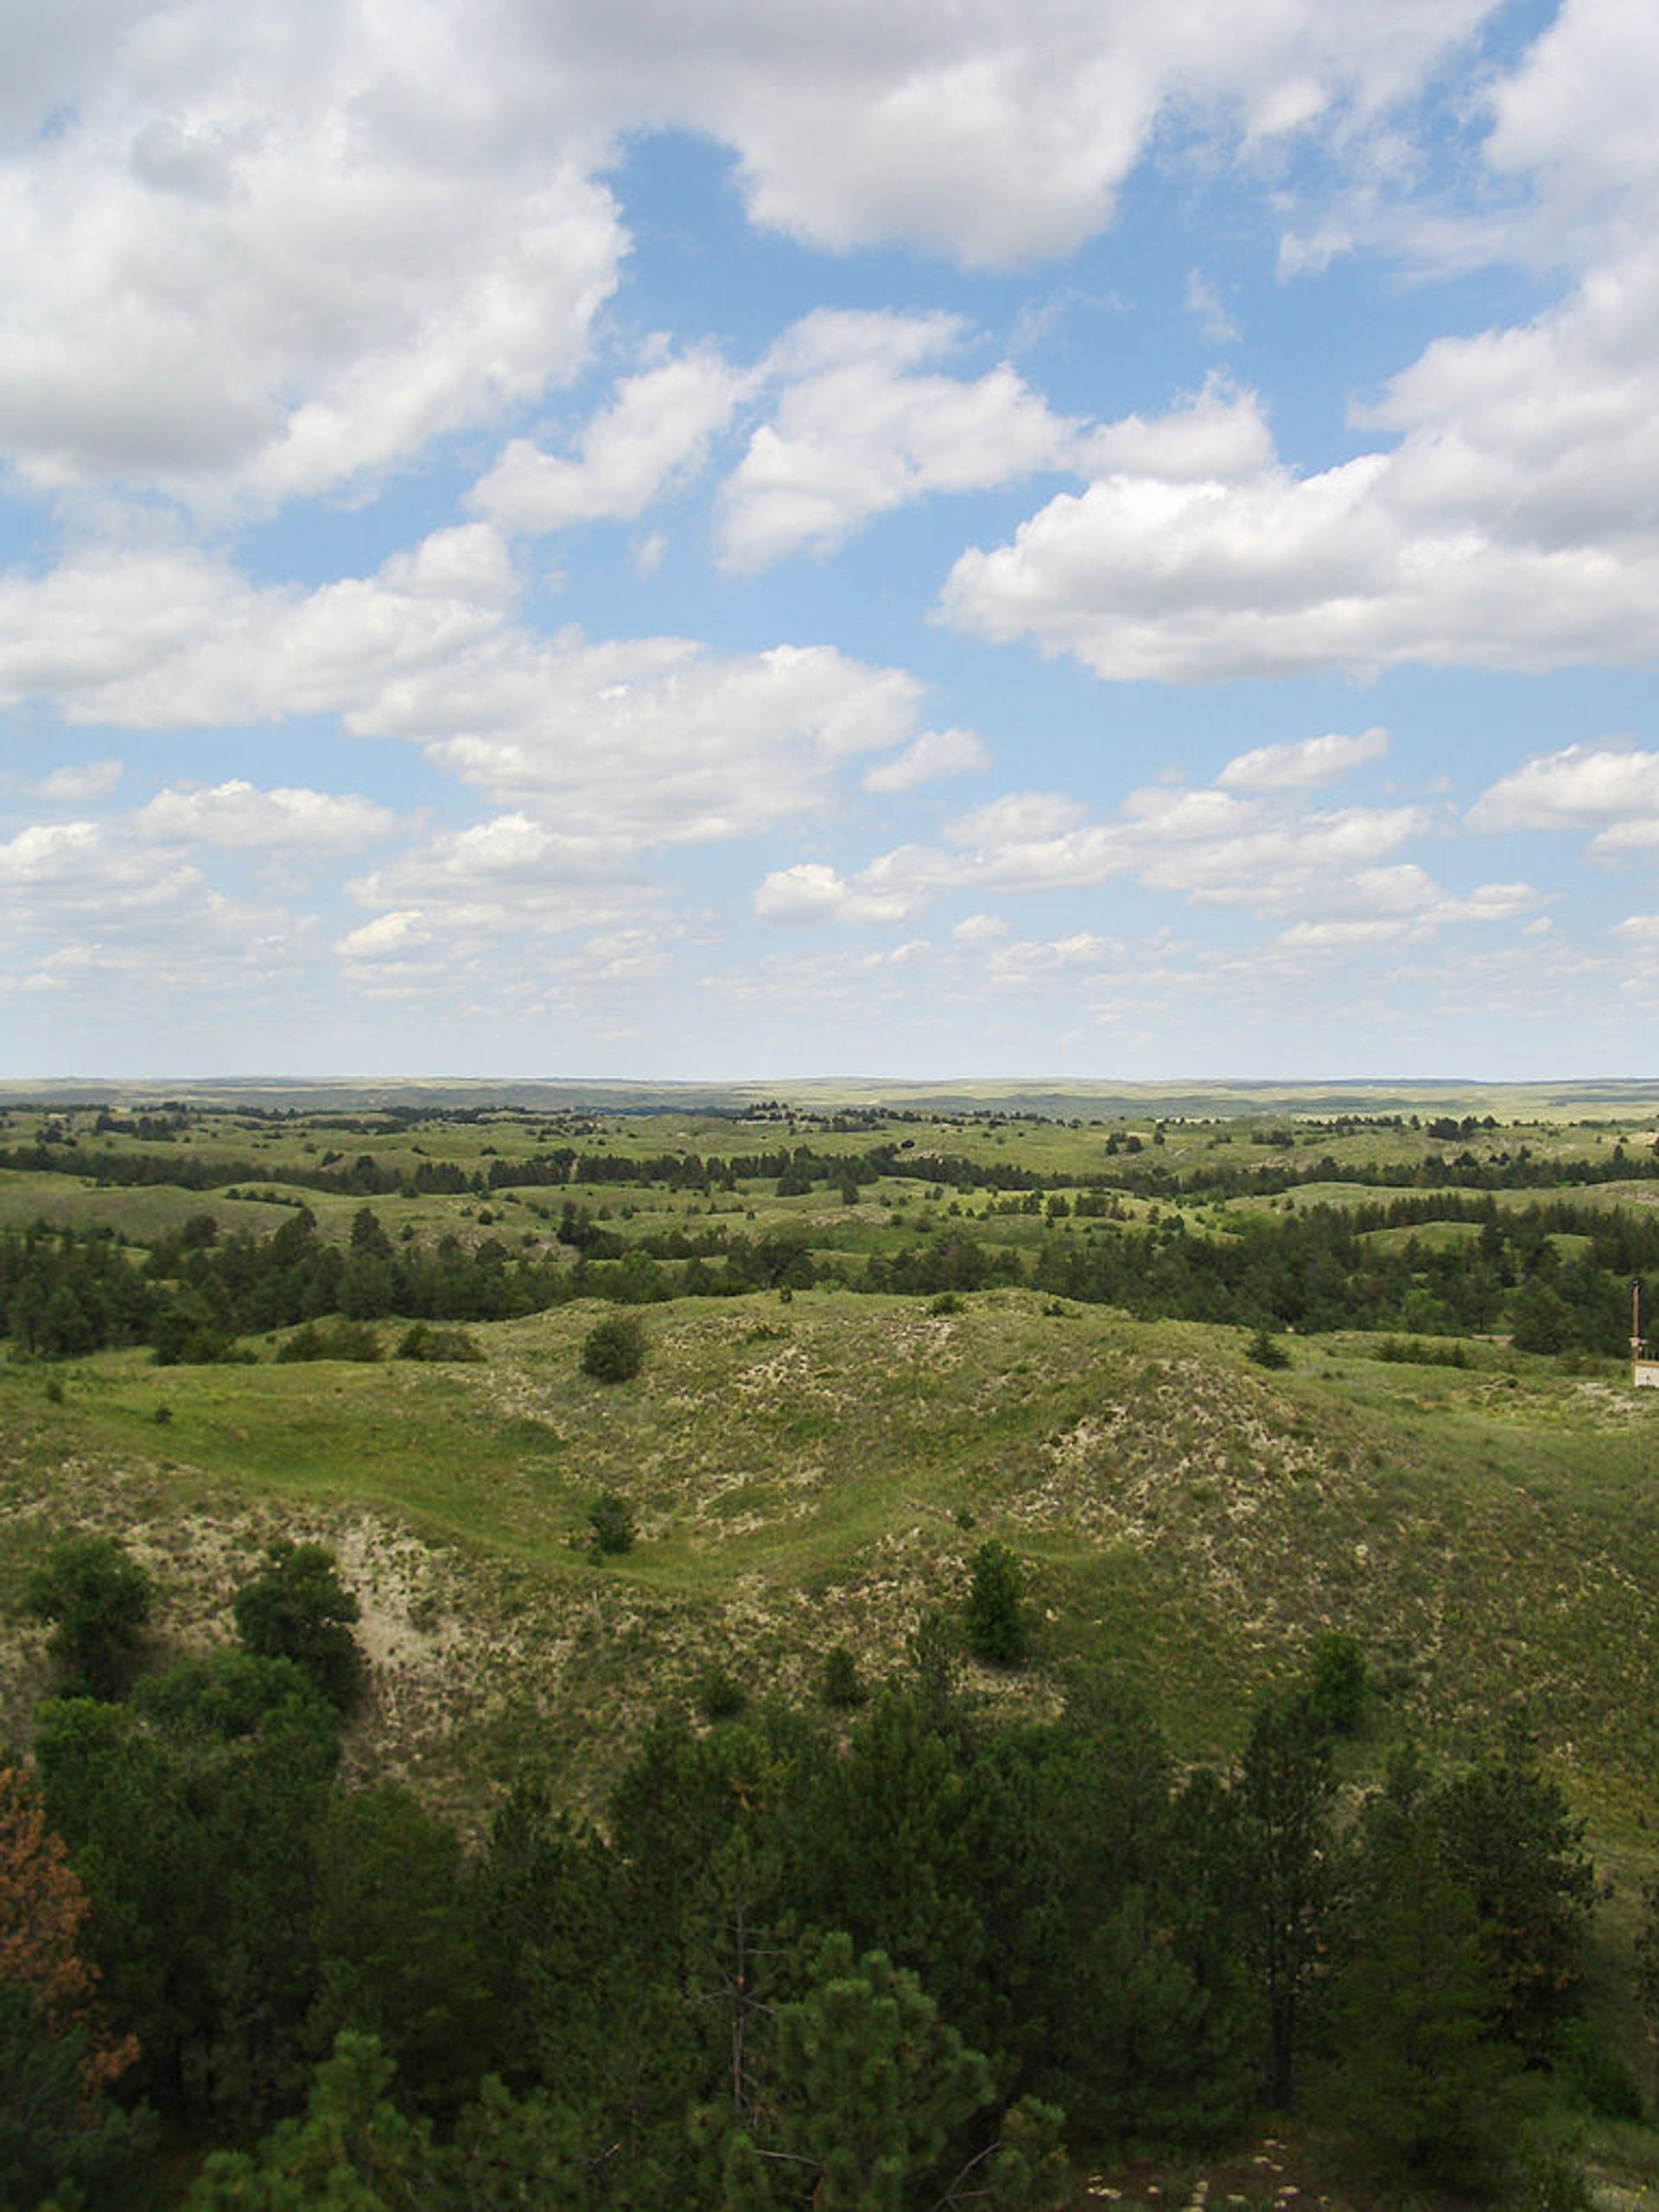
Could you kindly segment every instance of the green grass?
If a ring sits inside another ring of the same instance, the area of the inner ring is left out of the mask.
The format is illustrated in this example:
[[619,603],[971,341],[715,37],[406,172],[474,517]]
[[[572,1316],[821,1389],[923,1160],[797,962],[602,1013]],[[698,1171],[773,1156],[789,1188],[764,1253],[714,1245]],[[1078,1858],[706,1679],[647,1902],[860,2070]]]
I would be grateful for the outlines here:
[[[1292,1676],[1314,1637],[1333,1626],[1357,1635],[1386,1688],[1379,1724],[1452,1748],[1491,1734],[1516,1697],[1530,1699],[1550,1756],[1585,1804],[1622,1831],[1645,1817],[1659,1744],[1659,1507],[1651,1485],[1659,1404],[1627,1390],[1618,1370],[1574,1376],[1512,1355],[1465,1370],[1379,1363],[1363,1338],[1295,1345],[1290,1372],[1268,1377],[1243,1359],[1243,1334],[1072,1308],[1056,1317],[1027,1293],[978,1294],[949,1318],[912,1301],[814,1291],[792,1300],[683,1301],[645,1310],[648,1363],[637,1382],[607,1389],[581,1376],[577,1353],[594,1306],[477,1330],[488,1363],[447,1369],[399,1363],[158,1370],[137,1354],[105,1355],[60,1371],[63,1403],[48,1401],[44,1370],[0,1366],[0,1418],[10,1444],[0,1496],[0,1605],[51,1535],[79,1521],[118,1528],[186,1588],[174,1630],[202,1633],[226,1601],[226,1559],[280,1524],[340,1539],[405,1680],[362,1755],[481,1791],[514,1742],[607,1771],[648,1707],[718,1656],[753,1688],[810,1686],[827,1649],[847,1642],[870,1677],[893,1668],[922,1608],[956,1600],[973,1548],[995,1535],[1027,1560],[1039,1620],[1036,1665],[998,1694],[1041,1711],[1071,1665],[1115,1662],[1141,1683],[1184,1756],[1224,1756],[1239,1743],[1253,1697]],[[640,1539],[627,1558],[595,1564],[586,1549],[588,1507],[606,1489],[629,1501]],[[0,1735],[20,1736],[40,1680],[27,1633],[13,1633]],[[419,1627],[435,1606],[448,1625],[441,1638]]]
[[[954,1602],[974,1546],[994,1535],[1027,1560],[1039,1621],[1035,1665],[996,1695],[1043,1711],[1071,1667],[1111,1662],[1141,1682],[1184,1757],[1224,1756],[1239,1742],[1253,1697],[1292,1676],[1313,1637],[1333,1626],[1357,1634],[1388,1689],[1378,1725],[1450,1747],[1494,1730],[1514,1698],[1531,1698],[1557,1767],[1611,1831],[1640,1837],[1659,1747],[1659,1522],[1649,1496],[1659,1398],[1630,1394],[1617,1367],[1574,1374],[1478,1344],[1467,1370],[1378,1362],[1373,1338],[1293,1342],[1291,1370],[1269,1377],[1243,1359],[1243,1332],[1151,1323],[1007,1292],[973,1295],[961,1315],[821,1289],[794,1300],[683,1300],[643,1310],[651,1356],[639,1382],[607,1390],[578,1371],[592,1305],[480,1328],[481,1367],[270,1365],[160,1370],[130,1352],[57,1370],[64,1402],[47,1400],[45,1369],[0,1364],[0,1735],[23,1736],[41,1680],[38,1636],[16,1618],[22,1573],[54,1532],[83,1521],[122,1530],[176,1584],[166,1632],[185,1640],[221,1633],[236,1556],[279,1526],[337,1540],[372,1607],[383,1664],[358,1756],[477,1796],[528,1745],[591,1795],[657,1697],[685,1690],[716,1656],[754,1688],[810,1689],[825,1649],[846,1642],[872,1679],[895,1665],[923,1608]],[[217,1113],[196,1122],[177,1155],[276,1167],[370,1154],[405,1172],[424,1157],[476,1171],[562,1145],[646,1158],[690,1148],[717,1160],[806,1143],[830,1155],[908,1139],[912,1165],[944,1152],[1056,1177],[1116,1170],[1106,1138],[1135,1128],[1143,1166],[1372,1166],[1463,1149],[1412,1128],[1308,1127],[1337,1111],[1502,1114],[1467,1148],[1606,1160],[1616,1135],[1648,1147],[1659,1094],[1639,1087],[1453,1094],[1442,1089],[1096,1092],[1046,1088],[1056,1119],[1011,1122],[1031,1087],[916,1095],[920,1118],[835,1131],[817,1116],[858,1097],[849,1086],[804,1090],[795,1117],[715,1116],[688,1097],[652,1116],[604,1110],[557,1087],[524,1087],[524,1110],[380,1130]],[[373,1201],[390,1236],[548,1244],[567,1198],[633,1238],[677,1229],[795,1235],[852,1266],[956,1228],[1023,1253],[1098,1233],[1093,1221],[988,1211],[996,1197],[890,1177],[846,1208],[832,1189],[782,1199],[767,1180],[709,1197],[636,1182]],[[289,1215],[255,1199],[0,1173],[0,1226],[48,1216],[152,1237],[195,1213],[266,1231]],[[587,1509],[605,1489],[627,1499],[640,1530],[635,1551],[600,1566],[587,1554]],[[1225,1236],[1258,1201],[1195,1201],[1183,1209],[1194,1234]],[[1274,1205],[1370,1202],[1389,1194],[1340,1179],[1304,1186]],[[342,1239],[359,1198],[291,1191]],[[1659,1184],[1573,1192],[1573,1203],[1659,1203]],[[1452,1243],[1471,1224],[1378,1232],[1381,1243]],[[48,1116],[33,1104],[4,1114],[6,1143],[34,1142]],[[73,1117],[83,1143],[156,1151],[140,1138],[93,1136],[90,1112]],[[1125,1218],[1172,1209],[1125,1195]],[[1288,1149],[1250,1141],[1270,1127],[1290,1132]]]
[[[327,1541],[362,1604],[372,1663],[349,1769],[356,1778],[404,1777],[467,1823],[486,1817],[503,1780],[527,1766],[573,1805],[594,1808],[649,1716],[721,1666],[753,1695],[816,1696],[825,1654],[846,1645],[869,1684],[903,1665],[907,1639],[926,1608],[956,1606],[988,1538],[1007,1543],[1027,1573],[1035,1630],[1032,1665],[1008,1676],[971,1669],[973,1691],[1008,1715],[1056,1710],[1070,1675],[1110,1665],[1137,1684],[1162,1722],[1178,1760],[1228,1760],[1262,1693],[1296,1680],[1315,1639],[1332,1628],[1358,1639],[1376,1688],[1365,1733],[1344,1750],[1351,1789],[1409,1736],[1434,1759],[1465,1758],[1525,1706],[1549,1768],[1589,1821],[1603,1891],[1590,1993],[1598,2024],[1641,2067],[1628,1961],[1641,1885],[1659,1863],[1659,1393],[1634,1393],[1622,1363],[1516,1355],[1496,1338],[1465,1340],[1469,1366],[1384,1363],[1360,1333],[1282,1340],[1282,1374],[1254,1367],[1244,1331],[1151,1322],[1020,1292],[968,1295],[960,1312],[822,1288],[643,1307],[644,1372],[607,1389],[584,1377],[578,1356],[596,1304],[472,1327],[485,1363],[157,1367],[140,1351],[47,1366],[0,1358],[0,1744],[24,1745],[46,1683],[43,1630],[23,1616],[30,1566],[72,1528],[108,1530],[153,1573],[158,1659],[230,1634],[230,1595],[278,1532]],[[927,1117],[879,1130],[714,1116],[688,1100],[654,1116],[574,1109],[565,1093],[529,1099],[530,1111],[394,1134],[210,1118],[181,1156],[319,1166],[328,1152],[472,1173],[561,1144],[645,1159],[690,1147],[717,1159],[798,1143],[858,1152],[883,1135],[1046,1175],[1087,1174],[1135,1164],[1103,1154],[1111,1128],[1141,1135],[1141,1166],[1306,1168],[1330,1154],[1335,1179],[1271,1199],[1185,1203],[1194,1235],[1236,1234],[1252,1211],[1376,1202],[1389,1192],[1348,1179],[1383,1162],[1456,1154],[1421,1130],[1308,1128],[1305,1117],[1341,1110],[1502,1114],[1507,1125],[1467,1141],[1477,1159],[1526,1143],[1541,1163],[1650,1147],[1658,1091],[1204,1093],[1052,1089],[1064,1117],[1039,1124],[963,1118],[988,1091],[927,1099]],[[780,1199],[766,1179],[733,1193],[676,1192],[642,1181],[372,1201],[392,1238],[549,1246],[568,1198],[633,1239],[679,1228],[800,1237],[857,1270],[872,1258],[960,1228],[1027,1255],[1057,1236],[1084,1240],[1096,1224],[992,1211],[995,1193],[889,1177],[848,1208],[824,1188]],[[288,1209],[163,1186],[98,1190],[82,1178],[0,1172],[0,1228],[45,1217],[146,1240],[203,1211],[228,1230],[278,1226]],[[1653,2139],[1598,2130],[1588,2145],[1594,2169],[1624,2203],[1659,2204]],[[1494,1194],[1500,1209],[1564,1197],[1577,1207],[1659,1205],[1659,1182]],[[624,1557],[594,1555],[588,1513],[601,1491],[627,1502],[639,1541]],[[1183,2202],[1198,2171],[1120,2176],[1123,2202]],[[1294,2143],[1281,2165],[1310,2192],[1346,2204],[1312,2141]],[[1211,2204],[1281,2185],[1251,2158],[1211,2172]],[[361,1200],[292,1189],[328,1236],[346,1236]],[[1479,1233],[1440,1223],[1376,1233],[1376,1246],[1429,1249]],[[44,1116],[33,1107],[4,1115],[8,1144],[33,1141]],[[1173,1211],[1168,1199],[1120,1198],[1122,1218]],[[1289,1149],[1250,1141],[1253,1128],[1288,1128]]]
[[83,1230],[105,1229],[142,1243],[178,1230],[194,1215],[211,1214],[223,1232],[251,1231],[261,1236],[271,1234],[289,1216],[286,1209],[257,1201],[231,1199],[217,1192],[191,1192],[168,1185],[124,1190],[95,1185],[82,1179],[63,1175],[0,1170],[0,1230],[25,1229],[38,1222]]

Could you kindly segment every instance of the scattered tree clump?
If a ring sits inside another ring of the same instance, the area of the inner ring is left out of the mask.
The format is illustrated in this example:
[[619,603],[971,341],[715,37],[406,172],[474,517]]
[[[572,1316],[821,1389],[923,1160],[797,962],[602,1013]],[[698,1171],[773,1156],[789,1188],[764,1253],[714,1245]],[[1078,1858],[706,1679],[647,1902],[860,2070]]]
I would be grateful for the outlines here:
[[332,1554],[321,1544],[296,1542],[283,1539],[269,1545],[262,1570],[236,1592],[232,1609],[244,1649],[260,1657],[289,1659],[303,1669],[335,1707],[343,1710],[352,1700],[361,1671],[361,1654],[352,1629],[361,1611],[357,1599],[341,1584]]
[[325,1325],[307,1322],[279,1346],[274,1357],[277,1363],[302,1363],[327,1359],[370,1363],[383,1359],[384,1352],[378,1332],[365,1321],[341,1319]]
[[399,1359],[431,1363],[475,1363],[483,1362],[485,1354],[476,1338],[468,1330],[457,1326],[442,1326],[421,1321],[412,1324],[398,1340],[396,1355]]
[[153,1599],[149,1577],[112,1536],[81,1534],[63,1539],[29,1577],[24,1597],[33,1616],[55,1624],[48,1648],[65,1692],[109,1700],[121,1696],[136,1669]]
[[582,1344],[581,1357],[582,1370],[593,1379],[605,1384],[617,1384],[634,1378],[643,1368],[645,1347],[644,1332],[639,1321],[630,1313],[617,1313],[601,1321],[588,1332]]

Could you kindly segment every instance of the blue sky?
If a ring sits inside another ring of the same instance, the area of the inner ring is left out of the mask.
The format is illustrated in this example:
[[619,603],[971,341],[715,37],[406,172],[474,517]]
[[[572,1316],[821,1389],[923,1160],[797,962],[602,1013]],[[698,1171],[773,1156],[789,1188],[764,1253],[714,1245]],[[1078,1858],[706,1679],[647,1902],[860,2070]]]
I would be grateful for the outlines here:
[[1659,1035],[1659,147],[1649,122],[1659,20],[1646,0],[1327,2],[1024,0],[286,0],[270,11],[86,0],[0,25],[0,1077],[222,1076],[1524,1077],[1652,1073]]

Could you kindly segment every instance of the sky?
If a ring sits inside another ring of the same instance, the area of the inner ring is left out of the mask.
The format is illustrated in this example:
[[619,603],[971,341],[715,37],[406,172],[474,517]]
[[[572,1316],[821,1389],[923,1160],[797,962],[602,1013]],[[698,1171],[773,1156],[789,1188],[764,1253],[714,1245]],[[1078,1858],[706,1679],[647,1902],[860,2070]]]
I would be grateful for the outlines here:
[[0,1078],[237,1077],[1534,1079],[1659,1072],[1659,28],[1649,0],[759,0],[67,1],[0,19]]

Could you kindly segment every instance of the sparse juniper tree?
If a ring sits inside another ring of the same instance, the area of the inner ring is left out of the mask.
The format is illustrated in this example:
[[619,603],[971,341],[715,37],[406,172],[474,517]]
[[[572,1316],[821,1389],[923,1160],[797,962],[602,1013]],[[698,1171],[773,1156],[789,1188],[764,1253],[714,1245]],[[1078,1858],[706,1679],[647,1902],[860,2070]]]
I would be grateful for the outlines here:
[[1008,1548],[992,1540],[981,1547],[974,1557],[964,1612],[964,1636],[973,1656],[992,1665],[1012,1667],[1023,1663],[1028,1648],[1028,1633],[1022,1593],[1023,1579],[1019,1560]]
[[619,1493],[607,1491],[596,1499],[588,1516],[594,1551],[605,1555],[622,1555],[632,1549],[636,1539],[636,1526],[632,1507]]
[[268,1546],[264,1567],[233,1597],[232,1610],[243,1648],[259,1656],[290,1659],[302,1667],[342,1711],[350,1702],[361,1674],[361,1654],[351,1626],[359,1617],[359,1602],[340,1581],[333,1557],[324,1546],[282,1539]]
[[923,1614],[907,1642],[906,1652],[915,1704],[925,1727],[931,1732],[958,1741],[965,1739],[969,1729],[969,1714],[963,1688],[963,1630],[954,1614],[935,1608]]
[[868,1697],[854,1654],[846,1644],[836,1645],[825,1656],[821,1675],[821,1694],[824,1702],[834,1709],[845,1710],[861,1706]]
[[149,1577],[112,1536],[82,1534],[62,1540],[29,1577],[25,1600],[35,1617],[55,1623],[48,1647],[65,1692],[109,1700],[118,1697],[127,1686],[137,1660],[143,1631],[149,1617],[152,1592]]
[[1332,1630],[1321,1636],[1313,1648],[1310,1668],[1309,1702],[1316,1718],[1333,1734],[1351,1736],[1357,1732],[1363,1717],[1368,1686],[1363,1656],[1356,1637],[1344,1632]]
[[1289,1355],[1266,1328],[1257,1328],[1246,1348],[1246,1357],[1255,1363],[1266,1370],[1282,1370],[1290,1365]]
[[630,1313],[617,1313],[599,1322],[588,1334],[582,1347],[581,1363],[583,1372],[595,1381],[612,1385],[630,1380],[639,1373],[645,1359],[645,1335],[639,1322]]

